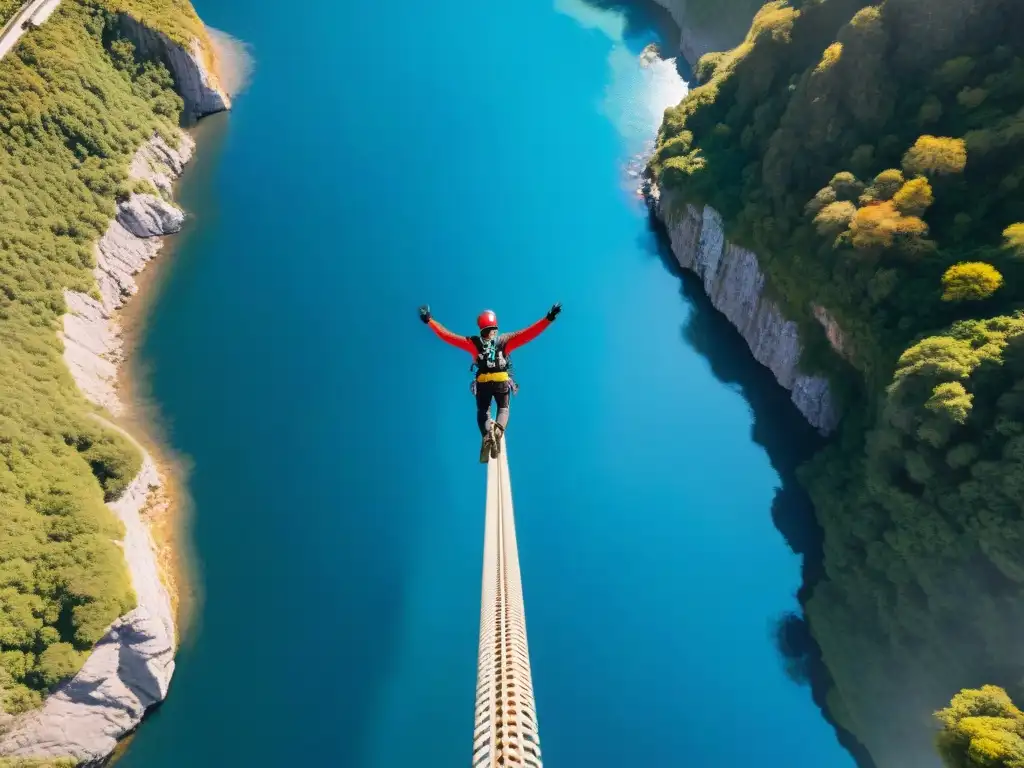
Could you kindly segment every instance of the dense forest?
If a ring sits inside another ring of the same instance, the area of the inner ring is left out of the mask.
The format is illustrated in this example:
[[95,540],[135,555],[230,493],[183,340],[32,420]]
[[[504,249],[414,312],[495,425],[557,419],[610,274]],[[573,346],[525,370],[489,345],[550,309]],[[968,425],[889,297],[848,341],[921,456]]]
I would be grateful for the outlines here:
[[[41,695],[75,672],[112,620],[134,607],[135,599],[119,544],[123,527],[103,502],[117,498],[137,472],[141,459],[133,445],[92,417],[64,364],[59,336],[65,288],[96,294],[94,245],[114,215],[116,202],[133,191],[126,172],[134,150],[157,132],[174,144],[182,105],[166,68],[137,59],[132,43],[119,37],[115,12],[135,9],[123,0],[64,0],[50,21],[29,32],[0,63],[0,325],[0,653],[0,708],[13,713],[38,705]],[[140,1],[140,16],[181,38],[199,21],[189,5]]]
[[[778,0],[760,9],[744,42],[731,51],[706,55],[696,67],[696,85],[681,104],[667,110],[649,172],[660,186],[670,213],[684,203],[711,205],[723,214],[730,239],[757,252],[772,297],[802,329],[804,370],[828,375],[843,401],[844,419],[836,438],[802,472],[824,531],[824,575],[806,604],[807,617],[832,679],[828,702],[832,716],[864,744],[880,767],[932,764],[937,727],[933,718],[960,690],[995,683],[1017,701],[1024,700],[1024,662],[1019,643],[1024,624],[1024,240],[1024,6],[1019,0],[802,0]],[[842,330],[841,349],[833,351],[811,305],[823,305]]]

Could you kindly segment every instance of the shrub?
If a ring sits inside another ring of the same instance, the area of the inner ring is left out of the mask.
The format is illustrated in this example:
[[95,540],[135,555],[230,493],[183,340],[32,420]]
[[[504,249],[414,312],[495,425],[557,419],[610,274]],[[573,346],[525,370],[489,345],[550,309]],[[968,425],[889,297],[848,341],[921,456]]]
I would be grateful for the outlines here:
[[992,265],[981,262],[962,262],[951,267],[943,274],[942,281],[944,290],[942,296],[943,301],[959,301],[988,299],[1002,285],[1003,277]]
[[912,174],[924,174],[939,175],[961,173],[965,168],[967,161],[966,142],[962,139],[926,135],[920,137],[903,157],[903,169]]

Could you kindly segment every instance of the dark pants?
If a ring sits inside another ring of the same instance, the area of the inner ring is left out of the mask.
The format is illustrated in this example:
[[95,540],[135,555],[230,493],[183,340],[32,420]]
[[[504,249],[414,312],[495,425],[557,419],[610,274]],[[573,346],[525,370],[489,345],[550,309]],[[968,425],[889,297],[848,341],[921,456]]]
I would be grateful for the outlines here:
[[510,385],[508,381],[500,381],[498,382],[477,382],[476,387],[477,419],[481,435],[486,435],[486,424],[490,417],[491,403],[492,399],[497,403],[498,411],[496,421],[503,430],[507,426],[509,415],[510,393]]

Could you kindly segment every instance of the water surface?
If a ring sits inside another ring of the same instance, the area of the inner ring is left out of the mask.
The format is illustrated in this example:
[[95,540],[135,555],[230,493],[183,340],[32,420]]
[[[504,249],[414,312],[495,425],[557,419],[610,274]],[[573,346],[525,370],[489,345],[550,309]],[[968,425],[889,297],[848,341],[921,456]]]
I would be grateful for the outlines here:
[[140,355],[173,448],[190,458],[200,608],[179,656],[171,697],[140,733],[122,764],[128,768],[311,765],[381,768],[468,765],[471,750],[485,485],[468,385],[468,356],[441,344],[416,320],[416,306],[428,301],[441,322],[468,333],[479,310],[492,306],[507,330],[530,323],[558,299],[566,309],[550,330],[516,355],[522,390],[513,402],[509,441],[533,671],[545,763],[550,766],[850,766],[806,689],[787,678],[770,634],[777,617],[797,607],[800,563],[772,522],[783,465],[802,425],[787,399],[708,308],[685,294],[666,264],[624,166],[654,135],[663,108],[685,90],[671,62],[640,68],[638,54],[661,33],[644,13],[597,9],[581,0],[447,0],[398,6],[365,0],[309,0],[296,18],[282,18],[279,5],[203,0],[197,6],[205,21],[252,44],[255,77],[192,170],[182,198],[195,215],[160,288]]

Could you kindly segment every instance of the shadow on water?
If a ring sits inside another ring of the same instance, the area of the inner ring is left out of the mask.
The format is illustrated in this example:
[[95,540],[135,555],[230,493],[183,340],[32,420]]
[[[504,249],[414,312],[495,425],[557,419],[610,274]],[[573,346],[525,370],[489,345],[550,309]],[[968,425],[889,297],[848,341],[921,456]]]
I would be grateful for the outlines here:
[[835,722],[827,708],[826,696],[831,684],[830,675],[802,612],[815,586],[823,576],[823,534],[810,499],[797,478],[798,467],[825,445],[825,440],[799,413],[785,389],[777,383],[770,371],[755,360],[741,335],[712,304],[696,275],[680,268],[671,250],[668,236],[660,222],[651,217],[641,238],[643,249],[657,257],[668,271],[680,280],[680,293],[694,307],[681,331],[683,341],[706,358],[716,378],[725,385],[741,393],[750,406],[753,418],[751,435],[754,442],[763,447],[780,480],[771,505],[772,520],[792,551],[802,556],[801,583],[796,595],[802,611],[780,615],[772,629],[774,642],[787,675],[798,684],[809,686],[813,700],[828,723],[835,729],[838,740],[862,768],[873,768],[874,764],[865,748]]

